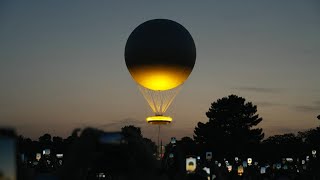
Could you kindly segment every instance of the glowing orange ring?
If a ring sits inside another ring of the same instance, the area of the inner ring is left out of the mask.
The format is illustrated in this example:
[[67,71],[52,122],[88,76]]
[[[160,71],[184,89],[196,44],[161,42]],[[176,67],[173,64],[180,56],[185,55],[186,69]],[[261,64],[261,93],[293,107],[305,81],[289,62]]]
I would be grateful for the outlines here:
[[153,124],[168,124],[172,122],[172,118],[168,116],[149,116],[151,117],[147,117],[146,120],[148,123]]

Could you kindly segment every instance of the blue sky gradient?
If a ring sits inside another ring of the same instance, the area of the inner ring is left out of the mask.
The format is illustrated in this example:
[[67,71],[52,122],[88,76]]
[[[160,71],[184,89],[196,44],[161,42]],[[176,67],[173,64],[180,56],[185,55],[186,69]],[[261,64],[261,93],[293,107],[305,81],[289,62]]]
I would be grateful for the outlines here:
[[90,126],[111,130],[130,124],[141,125],[144,135],[155,140],[154,131],[156,127],[145,124],[145,116],[153,115],[126,68],[124,58],[124,49],[127,38],[134,28],[145,21],[156,18],[167,18],[178,22],[187,28],[195,40],[197,51],[197,58],[194,70],[167,113],[175,119],[172,124],[163,128],[162,132],[163,140],[173,136],[180,137],[193,134],[193,129],[198,121],[207,122],[205,113],[213,101],[231,94],[240,95],[258,106],[258,112],[264,119],[260,125],[268,136],[280,133],[295,132],[319,126],[316,116],[320,113],[320,70],[320,1],[277,0],[267,1],[205,1],[201,2],[189,1],[134,1],[121,2],[115,1],[44,1],[0,1],[0,8],[0,125],[15,127],[19,133],[36,138],[46,132],[56,135],[69,136],[73,128]]

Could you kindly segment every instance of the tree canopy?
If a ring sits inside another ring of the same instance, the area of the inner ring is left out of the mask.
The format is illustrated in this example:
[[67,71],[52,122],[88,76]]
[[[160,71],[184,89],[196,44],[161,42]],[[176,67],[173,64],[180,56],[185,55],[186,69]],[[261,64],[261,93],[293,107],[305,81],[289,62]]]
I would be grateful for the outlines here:
[[205,123],[199,122],[195,128],[194,133],[194,140],[199,144],[205,144],[212,148],[217,149],[222,151],[227,150],[234,150],[235,152],[244,151],[246,147],[251,145],[258,144],[263,139],[264,135],[261,128],[253,128],[256,126],[263,120],[257,113],[257,106],[252,104],[251,102],[246,102],[245,98],[239,97],[235,95],[229,95],[228,97],[224,97],[211,104],[211,106],[206,114],[209,120]]
[[141,129],[138,127],[132,126],[134,125],[128,125],[130,126],[125,126],[121,128],[121,130],[124,136],[126,137],[130,137],[130,136],[139,138],[143,138],[142,137]]
[[302,143],[300,138],[294,134],[292,133],[287,133],[289,134],[277,135],[271,136],[264,140],[263,142],[268,144],[285,145],[295,144]]

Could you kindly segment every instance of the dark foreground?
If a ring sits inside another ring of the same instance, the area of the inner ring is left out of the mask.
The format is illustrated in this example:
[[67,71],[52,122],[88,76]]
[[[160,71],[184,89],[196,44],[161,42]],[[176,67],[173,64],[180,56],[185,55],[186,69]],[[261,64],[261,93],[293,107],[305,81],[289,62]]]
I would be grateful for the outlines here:
[[[269,180],[273,179],[278,180],[320,180],[320,161],[315,150],[302,157],[288,157],[270,160],[269,159],[244,156],[234,157],[235,156],[222,157],[211,155],[207,151],[205,154],[196,148],[195,153],[191,154],[186,152],[181,144],[173,142],[167,145],[159,155],[155,154],[149,140],[144,139],[136,133],[134,128],[123,128],[121,133],[109,133],[94,129],[88,128],[82,131],[79,137],[76,132],[66,140],[67,146],[59,146],[57,139],[53,142],[46,144],[44,140],[40,145],[36,144],[31,146],[32,142],[20,142],[17,154],[18,159],[17,168],[17,172],[18,180],[49,179],[64,179],[87,180],[99,179],[114,180],[190,180],[195,179],[202,180],[239,180]],[[0,171],[0,180],[8,180],[4,176]]]

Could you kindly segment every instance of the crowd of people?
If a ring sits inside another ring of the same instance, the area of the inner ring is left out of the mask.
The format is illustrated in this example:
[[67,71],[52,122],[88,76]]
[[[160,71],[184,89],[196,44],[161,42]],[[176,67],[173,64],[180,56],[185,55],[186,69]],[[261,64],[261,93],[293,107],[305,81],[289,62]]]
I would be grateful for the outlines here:
[[[216,156],[211,151],[191,154],[187,154],[182,144],[171,141],[167,146],[164,154],[160,159],[152,147],[138,135],[134,131],[130,132],[130,130],[120,133],[121,136],[117,137],[110,133],[106,136],[105,132],[95,129],[88,128],[82,131],[81,135],[73,140],[64,152],[58,152],[55,148],[51,146],[52,149],[43,149],[42,153],[36,152],[31,156],[29,156],[20,151],[20,162],[18,170],[20,179],[109,179],[138,179],[181,180],[196,179],[217,180],[224,179],[228,180],[237,179],[253,180],[290,179],[308,179],[313,180],[320,179],[320,161],[318,156],[316,150],[310,152],[308,156],[302,157],[287,157],[273,161],[266,159],[257,159],[253,157],[240,157],[227,158]],[[105,136],[103,140],[100,139]]]

